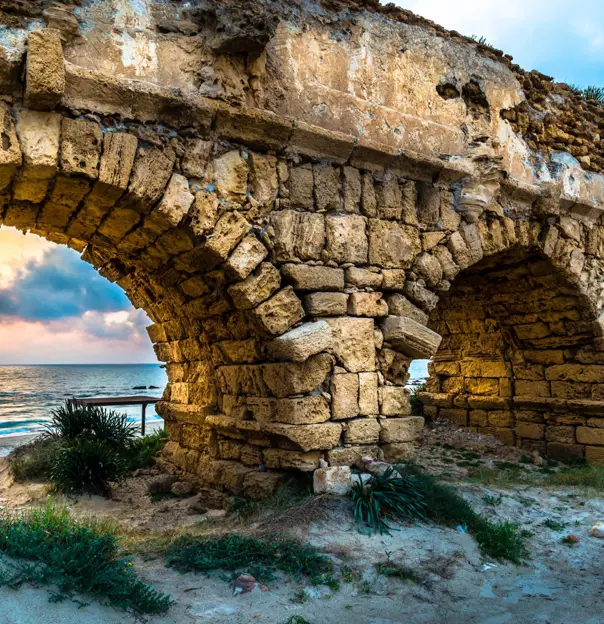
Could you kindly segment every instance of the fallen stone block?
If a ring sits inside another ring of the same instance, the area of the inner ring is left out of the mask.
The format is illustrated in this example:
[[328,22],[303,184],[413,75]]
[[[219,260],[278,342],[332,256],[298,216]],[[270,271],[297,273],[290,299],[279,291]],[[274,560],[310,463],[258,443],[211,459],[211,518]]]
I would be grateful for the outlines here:
[[318,468],[313,474],[313,487],[315,495],[323,493],[342,496],[348,495],[352,489],[353,483],[352,474],[349,466],[337,466],[326,468]]
[[399,350],[408,356],[417,358],[428,359],[435,355],[443,337],[414,320],[407,317],[389,316],[382,322],[382,331],[384,336],[384,340],[392,344],[394,348]]
[[322,351],[329,350],[333,344],[333,337],[331,327],[324,321],[305,323],[293,329],[272,341],[267,346],[269,355],[277,360],[301,362],[305,361],[312,356]]

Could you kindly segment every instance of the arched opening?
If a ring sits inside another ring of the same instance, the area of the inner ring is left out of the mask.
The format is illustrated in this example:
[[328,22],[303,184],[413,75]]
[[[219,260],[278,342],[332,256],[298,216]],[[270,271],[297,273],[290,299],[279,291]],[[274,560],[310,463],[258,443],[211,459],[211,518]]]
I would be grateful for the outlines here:
[[[107,397],[142,395],[161,397],[168,378],[156,358],[146,330],[150,322],[144,311],[134,309],[120,287],[111,283],[82,261],[78,252],[33,234],[21,232],[12,227],[2,226],[0,233],[0,434],[8,447],[18,442],[14,437],[38,432],[50,416],[50,411],[70,398]],[[129,405],[118,408],[132,421],[141,424],[141,406]],[[146,413],[147,433],[164,423],[150,406]]]
[[431,316],[429,325],[443,337],[439,350],[431,362],[424,411],[427,417],[444,417],[475,432],[495,435],[506,443],[562,460],[581,458],[596,462],[601,456],[596,419],[604,407],[604,379],[601,365],[604,357],[598,349],[601,329],[589,299],[583,295],[577,282],[555,266],[539,248],[513,248],[488,257],[460,273]]

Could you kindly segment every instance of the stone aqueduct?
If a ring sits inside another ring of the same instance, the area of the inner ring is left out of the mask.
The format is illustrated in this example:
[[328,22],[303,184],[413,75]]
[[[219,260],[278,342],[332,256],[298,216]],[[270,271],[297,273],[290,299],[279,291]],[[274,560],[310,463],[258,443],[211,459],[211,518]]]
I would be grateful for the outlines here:
[[348,465],[364,454],[402,461],[410,457],[425,420],[411,414],[406,382],[412,358],[433,358],[427,391],[421,395],[425,417],[444,416],[472,429],[556,458],[580,457],[604,465],[604,346],[601,319],[604,277],[604,152],[601,147],[602,109],[536,72],[525,73],[503,54],[398,9],[360,2],[221,2],[87,1],[58,4],[34,0],[9,0],[0,10],[0,222],[73,247],[107,279],[117,282],[154,323],[147,329],[170,380],[158,408],[169,430],[166,460],[215,490],[261,497],[281,483],[288,470],[312,471],[323,458],[333,465]]

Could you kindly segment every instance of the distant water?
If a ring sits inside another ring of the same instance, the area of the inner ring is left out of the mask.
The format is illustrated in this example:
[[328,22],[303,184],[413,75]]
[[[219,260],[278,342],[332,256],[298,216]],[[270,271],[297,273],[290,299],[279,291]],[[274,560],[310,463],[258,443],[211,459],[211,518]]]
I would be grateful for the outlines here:
[[[100,396],[116,396],[147,395],[160,397],[167,382],[167,375],[159,364],[137,364],[133,365],[42,365],[0,366],[0,436],[19,435],[38,432],[49,418],[51,411],[70,397],[84,398]],[[416,360],[411,364],[409,385],[416,385],[427,377],[427,360]],[[130,421],[140,423],[141,406],[114,408],[127,414]],[[161,420],[150,405],[145,416],[148,422]],[[146,386],[147,389],[134,390],[134,386]],[[148,389],[149,386],[158,386],[154,389]]]
[[[145,395],[161,397],[167,381],[167,375],[159,364],[137,364],[135,365],[30,365],[0,366],[0,436],[25,434],[40,431],[44,424],[50,418],[50,411],[72,397],[82,398],[95,397]],[[141,411],[140,406],[114,408],[127,414],[130,421],[140,423]],[[150,405],[146,413],[147,422],[161,420]],[[134,390],[134,386],[146,386],[147,389]],[[155,389],[147,388],[155,385]]]

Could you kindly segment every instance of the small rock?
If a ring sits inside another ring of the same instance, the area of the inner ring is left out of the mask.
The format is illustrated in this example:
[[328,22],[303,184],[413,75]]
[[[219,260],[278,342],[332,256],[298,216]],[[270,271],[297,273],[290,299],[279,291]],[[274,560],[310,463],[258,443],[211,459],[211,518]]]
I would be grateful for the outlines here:
[[179,496],[187,496],[193,493],[195,488],[194,484],[189,481],[178,481],[173,483],[171,490],[172,494]]
[[590,535],[597,538],[604,538],[604,522],[596,522],[590,531]]
[[569,534],[562,539],[563,543],[572,544],[577,544],[580,542],[580,538],[577,535],[573,534]]
[[244,593],[248,593],[252,591],[256,588],[260,589],[262,591],[266,591],[269,589],[257,581],[252,575],[246,574],[242,574],[235,580],[233,588],[233,595],[238,595]]
[[351,491],[353,483],[350,467],[346,466],[335,466],[328,468],[320,468],[315,470],[313,476],[313,485],[315,494],[324,493],[339,495],[347,495]]
[[373,476],[382,476],[390,467],[391,469],[391,464],[381,461],[375,460],[371,457],[365,456],[360,459],[357,463],[358,467]]
[[535,466],[543,466],[544,462],[544,461],[541,455],[536,451],[534,451],[532,455],[532,461]]
[[177,477],[170,475],[163,475],[159,477],[150,481],[148,485],[148,489],[149,493],[154,494],[165,494],[170,492],[173,485],[177,480]]
[[189,515],[200,514],[204,514],[208,511],[208,507],[201,502],[197,496],[191,502],[188,507],[188,511]]
[[224,518],[227,514],[227,510],[211,509],[206,513],[207,518],[217,519]]

